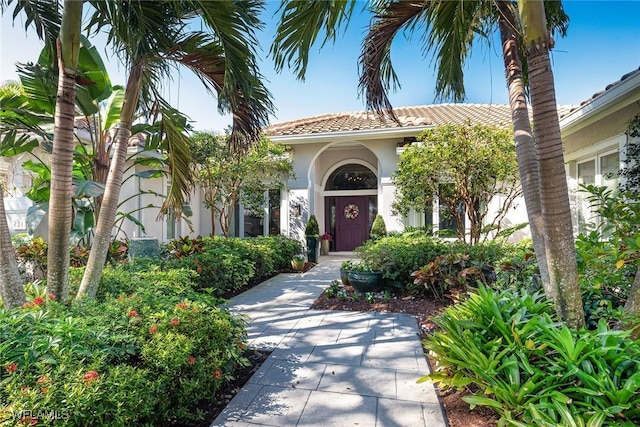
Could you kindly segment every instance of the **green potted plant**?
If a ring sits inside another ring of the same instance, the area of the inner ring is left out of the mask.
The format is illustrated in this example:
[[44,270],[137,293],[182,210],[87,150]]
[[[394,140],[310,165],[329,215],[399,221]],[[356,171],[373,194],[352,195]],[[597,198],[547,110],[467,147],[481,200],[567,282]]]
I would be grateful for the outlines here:
[[344,261],[341,265],[340,271],[340,275],[342,283],[346,286],[350,285],[349,284],[348,276],[353,264],[354,263],[350,260],[346,260],[348,261]]
[[383,217],[380,215],[376,215],[370,232],[370,236],[371,240],[375,241],[384,237],[386,237],[387,233],[386,226]]
[[319,226],[315,215],[311,215],[308,221],[305,229],[305,233],[307,248],[307,255],[308,261],[313,263],[317,263],[317,255],[319,243]]
[[355,264],[352,264],[348,277],[349,284],[357,291],[362,293],[379,291],[381,286],[382,273],[378,271],[374,271],[368,264],[362,263]]
[[329,253],[330,247],[330,243],[333,239],[333,238],[331,234],[325,233],[320,236],[320,243],[321,255],[328,255]]
[[305,256],[302,254],[297,254],[292,257],[291,264],[293,270],[300,272],[304,272],[305,260]]

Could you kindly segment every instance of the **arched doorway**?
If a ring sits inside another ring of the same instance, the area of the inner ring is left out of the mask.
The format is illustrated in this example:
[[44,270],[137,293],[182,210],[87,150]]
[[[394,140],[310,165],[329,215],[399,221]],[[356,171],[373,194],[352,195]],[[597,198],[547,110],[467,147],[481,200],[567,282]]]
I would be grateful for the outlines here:
[[325,187],[325,228],[333,237],[331,248],[336,251],[352,251],[357,247],[361,245],[368,239],[370,227],[377,213],[377,177],[367,166],[356,163],[349,163],[336,168],[327,179]]

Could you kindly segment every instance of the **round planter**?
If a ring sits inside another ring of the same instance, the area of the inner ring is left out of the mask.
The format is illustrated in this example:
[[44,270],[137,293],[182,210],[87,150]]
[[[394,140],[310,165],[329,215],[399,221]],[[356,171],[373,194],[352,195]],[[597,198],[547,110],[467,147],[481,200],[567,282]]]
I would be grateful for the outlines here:
[[382,274],[379,272],[361,272],[351,271],[348,275],[348,280],[350,285],[357,291],[361,293],[372,292],[377,292],[380,288]]
[[328,255],[329,253],[330,245],[330,241],[328,240],[321,240],[320,246],[321,254],[322,255]]
[[341,267],[340,272],[340,277],[343,284],[343,285],[348,286],[350,285],[348,277],[350,272],[349,270],[343,269]]
[[305,260],[292,260],[291,263],[293,270],[300,272],[304,272]]

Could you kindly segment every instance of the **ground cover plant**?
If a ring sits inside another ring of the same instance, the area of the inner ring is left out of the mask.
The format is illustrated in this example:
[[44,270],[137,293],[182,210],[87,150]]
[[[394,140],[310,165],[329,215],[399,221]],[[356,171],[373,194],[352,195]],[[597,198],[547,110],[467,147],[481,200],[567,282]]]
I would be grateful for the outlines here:
[[594,330],[573,330],[558,321],[549,302],[540,294],[529,294],[525,289],[515,294],[509,291],[495,291],[481,285],[464,302],[448,307],[443,315],[435,317],[434,321],[440,329],[427,339],[425,344],[438,364],[439,371],[425,377],[450,387],[462,388],[474,385],[480,391],[463,399],[472,405],[488,405],[501,415],[500,424],[518,426],[583,425],[598,426],[602,425],[635,426],[640,422],[640,343],[629,338],[629,331],[612,331],[603,318]]
[[[0,399],[3,403],[0,420],[13,424],[30,424],[38,417],[38,425],[165,425],[170,424],[195,425],[204,418],[203,402],[215,398],[224,385],[234,381],[235,372],[247,366],[244,319],[230,314],[221,304],[215,293],[232,287],[221,283],[235,278],[236,268],[257,280],[256,272],[271,276],[289,260],[288,252],[299,252],[299,243],[278,237],[260,239],[238,239],[234,242],[221,239],[204,239],[203,253],[226,250],[257,258],[240,258],[230,266],[230,274],[221,274],[215,287],[203,287],[202,272],[193,262],[199,254],[194,252],[174,259],[141,259],[106,267],[96,300],[62,304],[47,294],[41,282],[27,284],[28,301],[24,306],[0,312]],[[83,266],[70,271],[72,293],[77,289],[83,272]],[[189,260],[192,267],[180,269],[173,261]],[[270,261],[259,267],[256,260],[261,258]]]

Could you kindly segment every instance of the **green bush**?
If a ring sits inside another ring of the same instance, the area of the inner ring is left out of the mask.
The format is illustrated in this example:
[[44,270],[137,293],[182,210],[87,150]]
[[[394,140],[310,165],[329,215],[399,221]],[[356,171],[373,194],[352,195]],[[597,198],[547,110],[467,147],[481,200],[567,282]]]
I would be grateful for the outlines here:
[[163,268],[180,268],[192,270],[197,276],[195,280],[198,285],[198,289],[209,289],[216,297],[240,289],[250,283],[258,281],[288,267],[292,256],[301,251],[300,242],[281,236],[267,236],[254,238],[224,238],[220,237],[191,239],[181,239],[173,242],[168,245],[173,256],[168,260]]
[[318,237],[319,235],[319,226],[316,218],[315,215],[311,215],[306,225],[305,230],[305,236],[312,237]]
[[[0,312],[0,378],[0,399],[3,403],[4,419],[27,411],[38,412],[57,407],[61,420],[42,420],[45,424],[66,425],[113,425],[120,426],[150,424],[165,425],[177,420],[181,422],[200,419],[202,415],[195,406],[199,400],[213,397],[222,384],[231,379],[236,366],[247,363],[242,356],[245,337],[244,322],[215,305],[216,301],[206,295],[192,292],[185,278],[186,271],[128,272],[124,269],[105,270],[115,288],[130,284],[140,285],[130,294],[122,294],[116,297],[105,294],[102,301],[75,303],[68,307],[38,296],[22,308]],[[184,293],[189,294],[192,299],[183,298]]]
[[494,291],[479,285],[477,294],[471,294],[465,302],[450,307],[434,321],[441,329],[426,340],[425,344],[438,364],[438,370],[422,380],[430,379],[449,387],[462,388],[472,384],[481,389],[477,394],[463,398],[470,404],[491,406],[501,417],[503,425],[527,426],[532,425],[601,425],[632,426],[640,421],[640,343],[630,340],[627,332],[611,331],[603,320],[595,331],[573,331],[555,320],[552,307],[540,294],[530,295],[524,290],[514,295],[508,291]]
[[387,236],[387,232],[385,223],[383,217],[380,215],[376,215],[371,230],[370,234],[370,238],[375,241]]
[[[492,242],[480,244],[472,246],[457,242],[446,242],[432,237],[420,230],[386,237],[375,241],[368,241],[363,246],[356,248],[356,252],[362,261],[377,271],[381,271],[386,286],[402,292],[412,288],[414,279],[410,276],[413,272],[421,269],[439,256],[451,254],[467,254],[473,265],[488,266],[493,266],[502,258],[508,254],[515,252],[515,248],[508,245]],[[424,290],[424,287],[418,288]]]
[[[578,268],[585,312],[585,319],[588,327],[594,329],[600,318],[605,318],[610,324],[617,322],[630,290],[637,266],[633,259],[638,254],[627,254],[627,249],[615,239],[604,239],[600,232],[593,231],[587,234],[580,234],[576,241]],[[620,265],[616,263],[620,260],[628,260],[632,262],[624,262]]]

